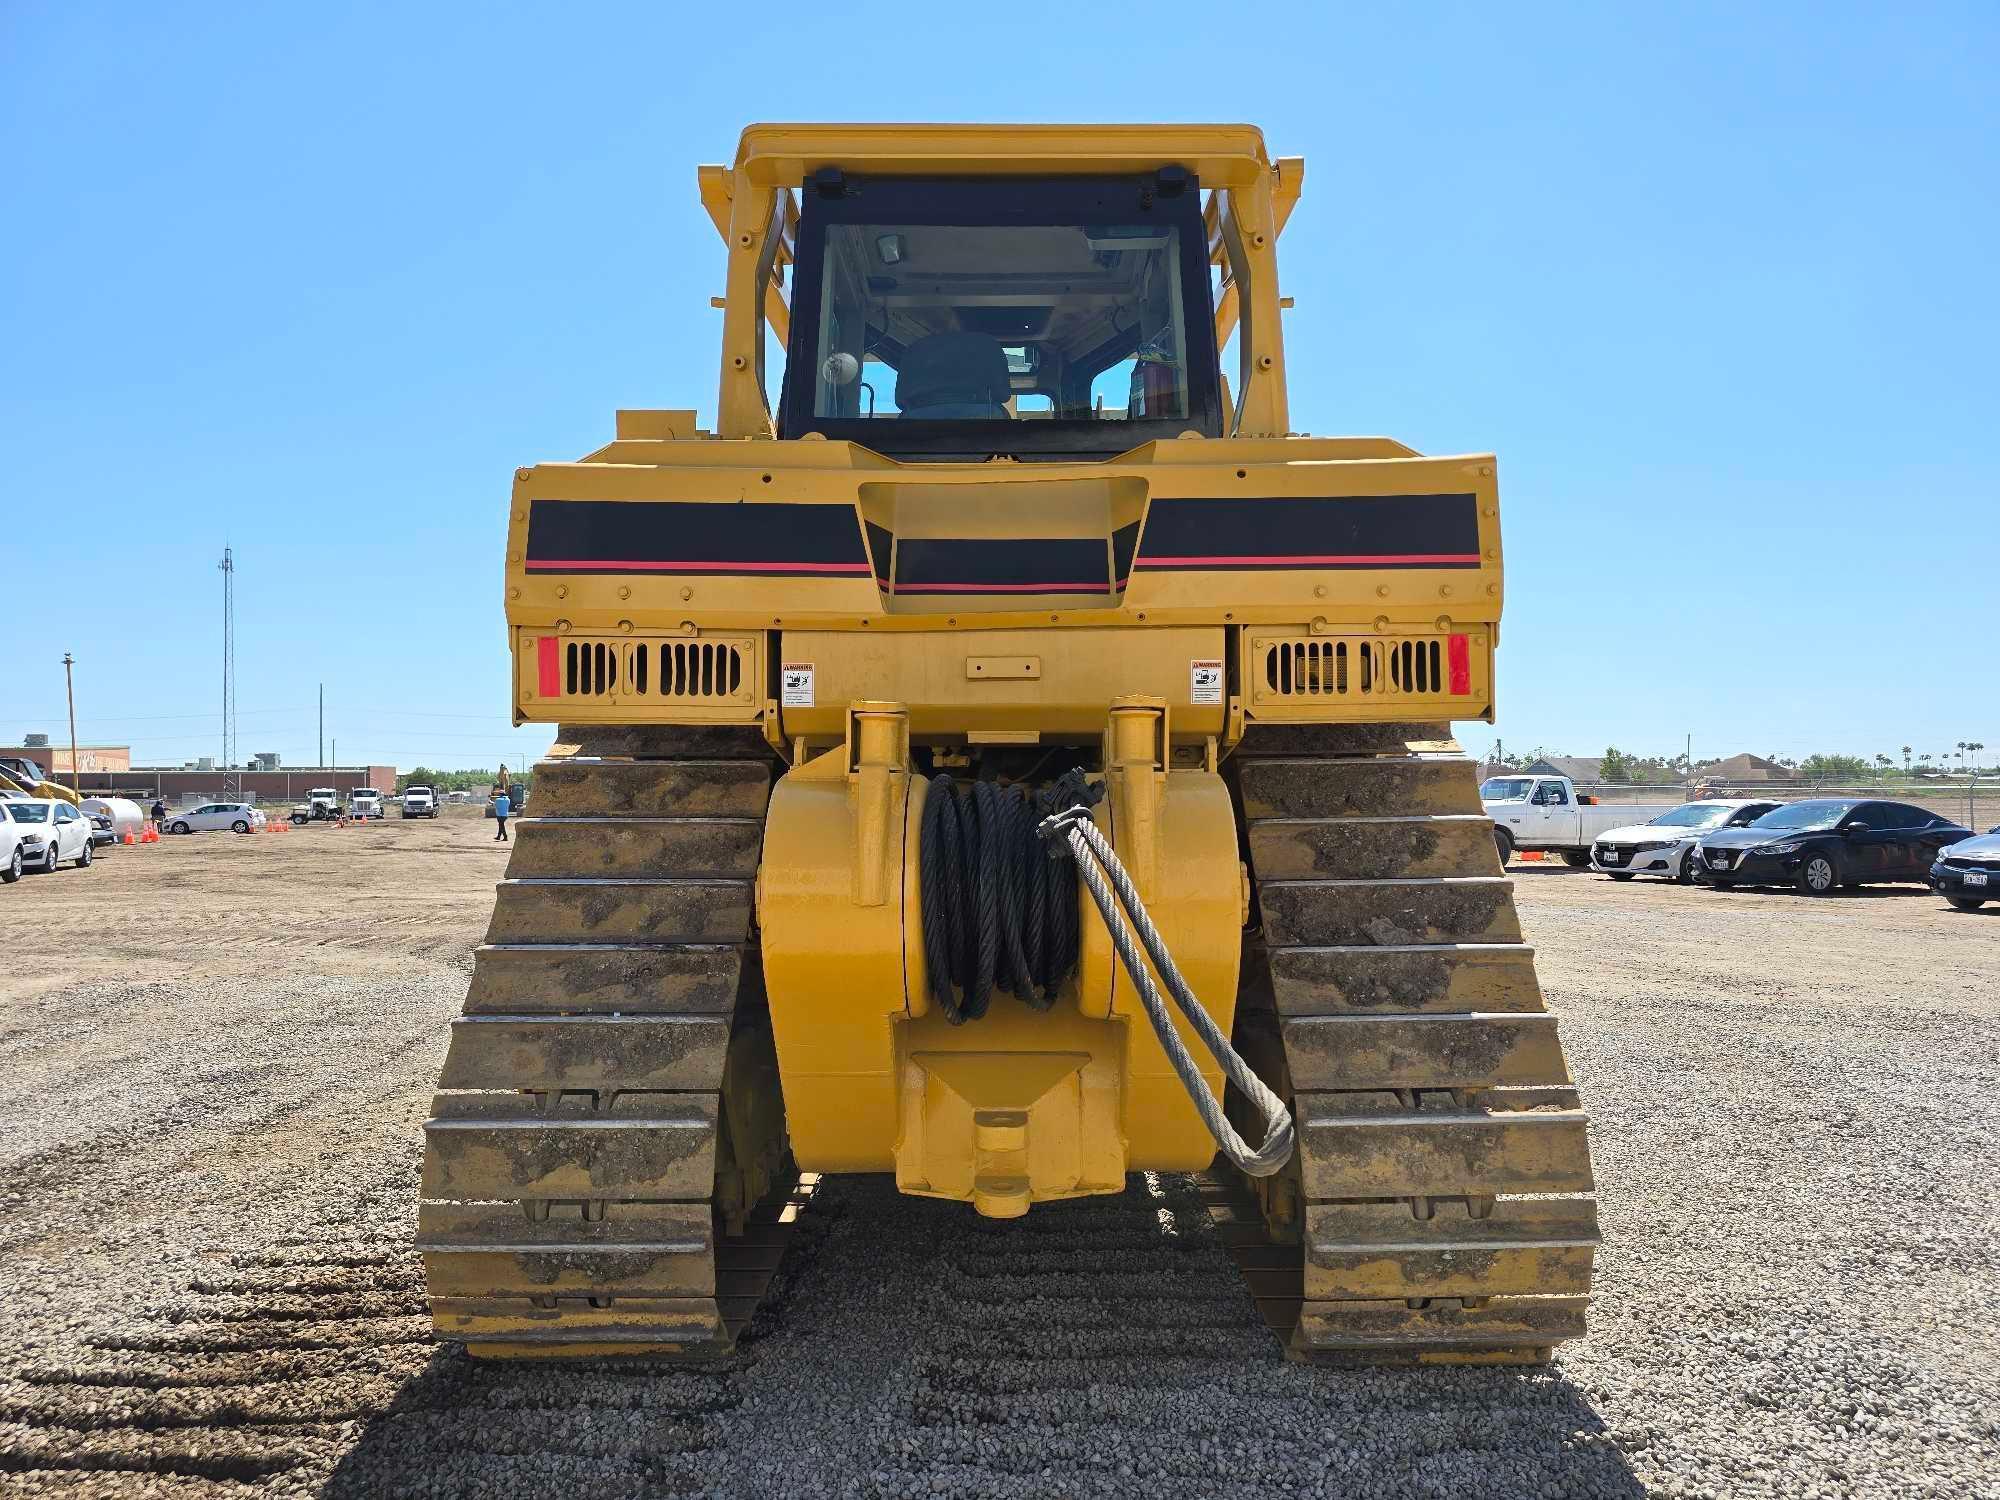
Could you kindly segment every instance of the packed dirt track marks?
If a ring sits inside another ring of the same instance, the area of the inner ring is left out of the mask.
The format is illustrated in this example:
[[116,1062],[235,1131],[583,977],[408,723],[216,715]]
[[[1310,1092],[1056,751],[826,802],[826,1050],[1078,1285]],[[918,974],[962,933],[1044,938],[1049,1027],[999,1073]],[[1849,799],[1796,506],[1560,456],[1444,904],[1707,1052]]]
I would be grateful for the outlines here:
[[891,1495],[1356,1494],[1962,1495],[1990,1492],[1999,1352],[1985,1309],[2000,1239],[1991,1184],[2000,1168],[2000,924],[1911,891],[1812,900],[1787,893],[1695,891],[1515,865],[1517,902],[1592,1116],[1605,1238],[1589,1336],[1542,1370],[1326,1371],[1284,1363],[1185,1178],[1136,1178],[1121,1197],[1042,1206],[1015,1223],[984,1222],[959,1205],[900,1198],[883,1179],[829,1180],[736,1357],[703,1368],[482,1364],[430,1339],[412,1236],[421,1124],[505,854],[482,819],[173,840],[0,890],[10,964],[0,988],[0,1047],[18,1102],[1,1116],[0,1494],[79,1496]]

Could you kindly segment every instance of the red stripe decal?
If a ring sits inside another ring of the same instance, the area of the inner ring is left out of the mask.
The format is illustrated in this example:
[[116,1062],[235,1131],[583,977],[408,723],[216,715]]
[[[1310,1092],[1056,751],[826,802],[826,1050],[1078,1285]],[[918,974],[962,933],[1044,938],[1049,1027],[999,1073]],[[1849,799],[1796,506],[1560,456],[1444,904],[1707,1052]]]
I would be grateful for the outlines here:
[[526,565],[528,571],[553,571],[599,569],[626,571],[691,572],[800,572],[867,576],[871,570],[866,560],[847,563],[800,562],[757,562],[671,561],[616,559],[530,559]]
[[538,672],[538,690],[541,697],[548,698],[558,697],[561,693],[561,682],[559,666],[559,642],[555,636],[543,636],[535,640]]
[[1454,634],[1448,637],[1448,661],[1449,693],[1454,696],[1468,696],[1471,692],[1471,680],[1468,637],[1463,634]]
[[1105,582],[1016,583],[975,583],[943,582],[899,583],[892,590],[897,594],[984,592],[1043,593],[1069,592],[1108,593],[1112,591]]
[[1477,553],[1463,554],[1397,554],[1154,556],[1142,555],[1137,559],[1136,567],[1269,566],[1459,564],[1475,564],[1480,560]]

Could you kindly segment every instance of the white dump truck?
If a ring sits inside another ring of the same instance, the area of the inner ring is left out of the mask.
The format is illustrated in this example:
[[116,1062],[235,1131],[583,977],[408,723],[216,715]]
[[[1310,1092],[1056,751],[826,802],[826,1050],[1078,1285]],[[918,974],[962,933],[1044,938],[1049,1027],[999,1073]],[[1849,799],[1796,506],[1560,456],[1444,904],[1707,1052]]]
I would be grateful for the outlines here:
[[1516,850],[1540,850],[1560,853],[1567,864],[1587,868],[1591,861],[1591,845],[1599,835],[1627,825],[1644,822],[1678,804],[1669,802],[1600,804],[1595,799],[1579,795],[1570,779],[1562,775],[1500,774],[1483,781],[1480,795],[1487,815],[1492,818],[1501,864],[1506,864]]
[[406,819],[419,817],[436,818],[438,814],[438,802],[434,789],[427,786],[410,785],[401,795],[401,815]]
[[378,820],[384,816],[382,793],[375,789],[361,786],[350,791],[348,816],[355,821]]

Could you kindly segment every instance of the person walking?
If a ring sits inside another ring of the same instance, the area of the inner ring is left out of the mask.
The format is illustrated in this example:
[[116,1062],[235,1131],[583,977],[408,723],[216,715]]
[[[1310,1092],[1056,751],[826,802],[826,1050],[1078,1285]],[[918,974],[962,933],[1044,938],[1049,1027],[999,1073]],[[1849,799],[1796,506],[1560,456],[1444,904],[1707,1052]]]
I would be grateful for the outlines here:
[[506,790],[495,791],[493,807],[497,826],[496,841],[508,842],[507,820],[511,811],[511,800]]

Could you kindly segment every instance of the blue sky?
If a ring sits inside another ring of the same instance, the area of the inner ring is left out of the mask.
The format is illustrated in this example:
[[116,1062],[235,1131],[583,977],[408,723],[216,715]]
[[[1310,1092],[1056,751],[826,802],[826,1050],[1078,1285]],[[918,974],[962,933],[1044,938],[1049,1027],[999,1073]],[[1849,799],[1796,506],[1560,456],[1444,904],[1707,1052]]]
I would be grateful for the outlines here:
[[[1306,193],[1283,242],[1294,423],[1314,433],[1389,433],[1429,452],[1498,452],[1508,568],[1498,731],[1515,745],[1711,752],[1942,749],[1965,737],[2000,744],[2000,673],[1993,665],[2000,503],[1989,451],[2000,409],[2000,11],[1990,5],[1701,7],[1105,7],[875,24],[846,7],[129,7],[9,3],[0,19],[0,421],[10,468],[13,607],[0,641],[0,736],[61,727],[63,650],[78,654],[81,735],[171,762],[216,750],[221,547],[237,549],[239,746],[311,760],[317,683],[344,761],[485,765],[547,742],[507,724],[500,560],[510,470],[596,447],[618,406],[713,406],[722,250],[694,194],[695,164],[725,158],[750,119],[1226,119],[1262,124],[1273,151],[1307,157]],[[44,539],[68,533],[93,564],[70,583]]]

